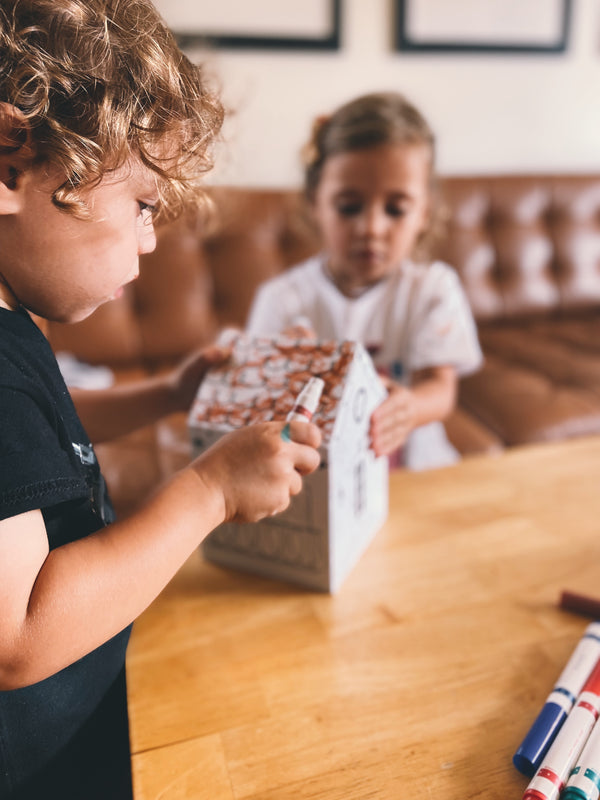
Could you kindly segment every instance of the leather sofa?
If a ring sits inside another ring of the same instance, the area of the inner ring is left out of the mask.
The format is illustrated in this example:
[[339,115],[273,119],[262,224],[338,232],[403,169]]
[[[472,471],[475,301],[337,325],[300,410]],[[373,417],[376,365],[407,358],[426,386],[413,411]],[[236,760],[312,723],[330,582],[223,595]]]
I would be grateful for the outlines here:
[[[462,453],[495,452],[509,446],[600,433],[600,175],[503,176],[445,177],[439,185],[445,219],[444,231],[433,251],[458,270],[475,315],[486,360],[481,371],[461,381],[458,409],[446,423],[450,437]],[[160,370],[197,346],[209,342],[222,325],[243,325],[257,284],[318,250],[319,241],[309,214],[298,191],[215,188],[210,191],[213,209],[161,227],[156,252],[143,257],[140,278],[117,300],[101,307],[91,318],[73,326],[50,324],[49,337],[55,349],[69,351],[88,363],[110,365],[119,375]],[[125,510],[188,454],[184,420],[171,420],[100,449],[100,458],[120,510]]]

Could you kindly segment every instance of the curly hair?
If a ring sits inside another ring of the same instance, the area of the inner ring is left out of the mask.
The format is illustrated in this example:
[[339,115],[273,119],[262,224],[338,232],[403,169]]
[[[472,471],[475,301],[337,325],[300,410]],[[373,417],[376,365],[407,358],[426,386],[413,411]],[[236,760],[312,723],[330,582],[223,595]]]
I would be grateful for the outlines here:
[[80,217],[88,216],[82,191],[100,182],[105,174],[122,167],[133,154],[157,175],[160,213],[173,218],[202,196],[196,179],[212,167],[211,148],[223,122],[223,108],[216,94],[208,89],[201,68],[191,63],[180,51],[173,36],[149,0],[0,0],[0,100],[20,109],[38,163],[50,163],[60,169],[65,179],[52,195],[54,204]]
[[380,92],[363,95],[341,106],[330,115],[317,117],[314,121],[310,139],[303,149],[303,157],[305,176],[305,193],[309,201],[313,201],[326,161],[331,157],[339,154],[391,144],[410,144],[423,145],[429,151],[430,163],[430,179],[431,211],[427,230],[420,236],[415,249],[414,257],[426,258],[434,242],[443,232],[446,211],[439,202],[434,166],[435,158],[435,135],[421,112],[401,94],[396,92]]

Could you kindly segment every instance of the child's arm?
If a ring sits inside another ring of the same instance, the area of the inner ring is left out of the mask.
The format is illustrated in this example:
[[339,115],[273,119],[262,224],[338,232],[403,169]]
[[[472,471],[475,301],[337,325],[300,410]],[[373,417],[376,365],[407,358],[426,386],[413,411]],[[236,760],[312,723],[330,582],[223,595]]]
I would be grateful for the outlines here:
[[257,424],[225,436],[188,467],[180,472],[135,515],[79,540],[48,551],[48,541],[41,512],[37,510],[0,521],[0,690],[25,686],[49,676],[99,646],[132,622],[152,601],[207,534],[223,520],[253,521],[284,509],[301,488],[301,476],[318,467],[319,430],[311,424],[291,422],[292,441],[286,444],[280,435],[284,423]]
[[385,381],[389,395],[372,414],[370,432],[372,448],[377,456],[390,454],[403,445],[411,431],[416,428],[431,422],[445,419],[453,409],[456,401],[457,376],[453,366],[436,366],[414,372],[411,388],[406,387],[389,380]]
[[70,390],[79,416],[92,442],[97,443],[115,438],[151,423],[170,413],[189,410],[198,387],[210,367],[223,363],[230,355],[230,349],[213,346],[194,353],[187,358],[171,372],[138,381],[120,384],[105,390]]

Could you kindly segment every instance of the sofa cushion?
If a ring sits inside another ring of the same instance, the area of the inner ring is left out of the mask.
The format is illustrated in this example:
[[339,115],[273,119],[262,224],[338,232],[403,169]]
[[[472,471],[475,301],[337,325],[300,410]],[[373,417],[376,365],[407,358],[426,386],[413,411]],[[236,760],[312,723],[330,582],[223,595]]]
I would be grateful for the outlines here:
[[486,357],[484,369],[462,381],[460,389],[460,404],[508,445],[551,440],[600,433],[600,339],[593,343],[593,332],[598,330],[598,316],[589,315],[583,318],[521,321],[510,325],[480,326],[480,338]]

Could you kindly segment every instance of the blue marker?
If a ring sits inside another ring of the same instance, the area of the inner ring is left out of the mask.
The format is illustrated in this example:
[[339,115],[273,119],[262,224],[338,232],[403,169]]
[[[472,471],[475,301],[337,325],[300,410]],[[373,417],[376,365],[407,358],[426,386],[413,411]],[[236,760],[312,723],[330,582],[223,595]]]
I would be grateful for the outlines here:
[[560,800],[598,800],[600,793],[600,724],[596,722],[590,734],[586,744],[576,765],[571,774]]
[[514,766],[521,772],[528,776],[534,775],[575,702],[585,683],[600,658],[600,622],[594,622],[587,627],[585,632],[556,683],[553,690],[525,738],[513,757]]

